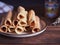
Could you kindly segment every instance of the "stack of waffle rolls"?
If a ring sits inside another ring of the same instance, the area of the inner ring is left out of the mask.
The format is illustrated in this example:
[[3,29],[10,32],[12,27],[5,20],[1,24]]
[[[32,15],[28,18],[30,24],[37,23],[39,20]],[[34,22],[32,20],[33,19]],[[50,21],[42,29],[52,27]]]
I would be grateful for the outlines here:
[[8,33],[12,33],[21,34],[24,32],[29,31],[25,28],[27,27],[30,27],[31,29],[32,34],[33,33],[37,32],[41,30],[40,18],[37,16],[36,15],[34,10],[26,11],[24,7],[20,6],[19,6],[17,11],[14,13],[13,11],[9,11],[6,17],[3,17],[2,19],[0,28],[0,32]]

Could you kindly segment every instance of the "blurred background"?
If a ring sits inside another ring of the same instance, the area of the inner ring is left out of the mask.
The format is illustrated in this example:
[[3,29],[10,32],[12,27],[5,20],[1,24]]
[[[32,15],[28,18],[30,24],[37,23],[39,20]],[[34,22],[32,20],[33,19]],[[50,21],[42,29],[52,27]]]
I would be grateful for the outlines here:
[[39,16],[44,14],[44,10],[43,12],[44,8],[44,0],[0,0],[1,1],[7,4],[14,6],[14,8],[18,8],[16,7],[21,6],[25,7],[26,10],[30,10],[31,9],[35,10],[36,14],[38,15],[39,13]]
[[[44,20],[49,20],[45,22],[49,23],[49,24],[53,22],[59,17],[60,13],[57,14],[58,16],[52,20],[44,16],[45,15],[45,0],[0,0],[1,1],[9,5],[11,5],[14,7],[14,9],[17,9],[18,6],[22,6],[25,7],[25,9],[29,11],[31,9],[35,10],[37,16],[38,15],[40,18],[43,18]],[[59,4],[59,7],[60,7],[60,0],[57,0]],[[60,9],[58,10],[59,13]],[[51,22],[49,23],[49,22]]]

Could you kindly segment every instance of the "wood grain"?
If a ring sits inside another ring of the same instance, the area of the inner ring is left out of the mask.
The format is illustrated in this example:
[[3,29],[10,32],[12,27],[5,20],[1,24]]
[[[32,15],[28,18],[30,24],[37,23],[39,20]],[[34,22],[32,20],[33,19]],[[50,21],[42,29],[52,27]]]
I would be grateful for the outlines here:
[[[25,45],[30,44],[50,44],[48,43],[53,44],[59,44],[60,42],[60,29],[59,31],[60,28],[49,26],[48,26],[47,30],[41,34],[33,37],[23,38],[14,38],[8,37],[1,35],[0,36],[0,45],[1,43],[6,44],[13,44],[15,43],[18,44],[16,43],[21,44],[19,43],[23,44],[27,44]],[[54,29],[55,29],[55,30],[54,31]]]

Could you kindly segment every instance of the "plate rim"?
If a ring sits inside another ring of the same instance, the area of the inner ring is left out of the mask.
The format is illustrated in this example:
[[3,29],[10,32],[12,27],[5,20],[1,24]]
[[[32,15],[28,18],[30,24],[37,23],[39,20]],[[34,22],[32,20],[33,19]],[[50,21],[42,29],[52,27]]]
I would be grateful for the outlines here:
[[[2,35],[10,37],[28,37],[35,36],[42,33],[46,30],[47,26],[46,22],[45,24],[46,24],[43,29],[42,29],[38,32],[30,34],[24,34],[26,35],[22,34],[13,34],[1,32],[0,33]],[[42,20],[42,19],[41,18],[41,20]],[[44,20],[44,22],[45,22],[45,21]]]
[[38,32],[32,34],[24,35],[13,35],[0,32],[0,34],[5,35],[3,36],[14,37],[30,37],[35,36],[42,33],[46,30],[47,27],[42,30]]

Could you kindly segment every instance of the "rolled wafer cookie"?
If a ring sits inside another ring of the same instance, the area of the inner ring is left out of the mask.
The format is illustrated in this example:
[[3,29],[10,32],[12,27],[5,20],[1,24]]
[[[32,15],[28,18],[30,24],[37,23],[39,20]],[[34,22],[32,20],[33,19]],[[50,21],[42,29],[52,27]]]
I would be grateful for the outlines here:
[[9,11],[6,17],[4,23],[3,21],[4,25],[10,26],[8,25],[12,25],[12,20],[11,22],[12,15],[12,11]]
[[26,22],[25,18],[21,20],[18,22],[18,25],[23,26],[27,26],[27,20]]
[[17,14],[18,16],[17,11],[13,11],[13,14],[12,19],[13,25],[14,27],[18,26],[18,23]]
[[20,20],[19,23],[19,25],[24,26],[28,25],[27,24],[27,13],[29,12],[25,11],[25,9],[23,7],[19,6],[18,10],[19,8],[18,12],[20,9],[20,12],[18,14],[17,19]]
[[36,21],[35,14],[34,10],[30,10],[28,14],[28,24],[30,27],[34,27],[36,22],[35,19]]
[[6,25],[2,25],[0,28],[0,32],[4,32],[7,33],[7,26]]
[[36,21],[35,25],[32,30],[33,33],[37,32],[41,30],[40,18],[38,16],[34,16],[36,17]]
[[18,26],[15,28],[15,32],[18,34],[22,34],[24,32],[24,28],[20,26]]
[[21,11],[25,11],[25,8],[21,6],[19,6],[18,9],[18,13],[23,12]]
[[15,27],[13,26],[9,26],[8,29],[9,32],[14,33],[15,33]]

